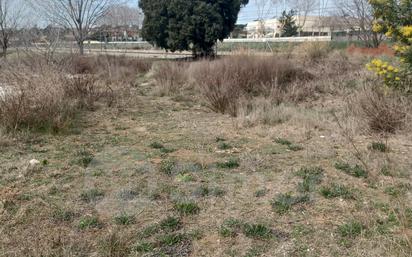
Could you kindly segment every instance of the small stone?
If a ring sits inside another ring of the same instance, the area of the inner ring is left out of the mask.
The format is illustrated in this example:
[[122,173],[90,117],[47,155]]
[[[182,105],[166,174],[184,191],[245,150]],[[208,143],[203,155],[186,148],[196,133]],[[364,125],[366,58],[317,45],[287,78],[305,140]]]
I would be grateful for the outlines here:
[[40,164],[40,161],[36,160],[37,159],[33,159],[29,161],[29,165],[32,167]]

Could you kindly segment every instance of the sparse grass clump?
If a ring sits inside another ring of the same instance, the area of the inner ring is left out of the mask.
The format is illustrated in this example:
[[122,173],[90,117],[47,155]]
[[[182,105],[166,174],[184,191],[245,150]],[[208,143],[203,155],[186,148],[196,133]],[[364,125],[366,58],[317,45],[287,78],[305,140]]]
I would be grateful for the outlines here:
[[308,195],[294,196],[288,193],[289,194],[280,194],[275,197],[272,201],[271,204],[274,211],[279,214],[284,214],[288,212],[293,206],[298,204],[308,202],[310,199]]
[[233,237],[237,235],[237,234],[241,229],[243,222],[239,220],[232,218],[228,218],[230,219],[226,219],[220,227],[219,232],[219,234],[223,237]]
[[235,158],[230,158],[230,159],[224,162],[219,162],[216,164],[218,168],[225,169],[231,169],[238,168],[240,166],[239,161],[239,159]]
[[388,146],[385,143],[381,142],[372,142],[368,147],[370,150],[382,152],[388,152],[389,150]]
[[266,195],[268,191],[267,189],[260,189],[256,191],[255,190],[254,195],[256,197],[262,197]]
[[359,165],[351,166],[350,164],[342,162],[339,162],[335,163],[335,168],[342,171],[347,174],[358,178],[367,178],[368,176],[368,172],[360,166]]
[[247,224],[247,223],[243,225],[243,231],[244,235],[251,238],[260,239],[269,239],[273,237],[273,233],[271,229],[264,225],[260,224]]
[[118,215],[114,217],[114,220],[117,225],[129,225],[134,223],[135,222],[135,218],[134,215],[130,215],[124,212],[123,212]]
[[199,213],[200,212],[200,208],[196,203],[192,202],[181,202],[175,204],[174,209],[180,213],[182,215],[186,215],[184,216],[190,215],[194,215]]
[[209,187],[205,185],[201,185],[201,186],[197,188],[194,192],[194,194],[195,196],[204,197],[210,196],[221,197],[226,193],[222,188],[218,187]]
[[158,142],[152,142],[149,146],[154,149],[160,149],[164,148],[164,145]]
[[337,232],[338,230],[338,233],[341,237],[346,238],[353,239],[360,235],[364,229],[364,228],[363,224],[357,221],[350,221],[346,223],[339,226]]
[[301,177],[304,180],[298,184],[298,188],[300,192],[311,192],[315,190],[316,186],[322,182],[324,174],[324,170],[320,167],[305,167],[301,169],[297,172],[297,176]]
[[102,224],[97,217],[91,216],[92,217],[88,216],[80,219],[78,227],[83,230],[86,229],[97,228],[101,228],[102,226]]
[[75,161],[76,164],[82,167],[87,168],[88,166],[92,161],[94,157],[94,155],[91,151],[84,148],[82,149],[80,149],[77,153],[77,158]]
[[159,171],[167,175],[172,175],[175,169],[176,165],[177,164],[175,160],[163,160],[160,164]]
[[175,217],[167,217],[166,219],[162,220],[159,224],[160,228],[165,231],[175,231],[179,229],[182,225],[180,219]]
[[81,200],[88,203],[97,201],[104,197],[104,192],[98,189],[94,188],[83,192],[82,192],[80,196]]
[[218,147],[219,150],[228,150],[233,148],[231,145],[225,142],[219,142]]
[[276,141],[274,142],[282,145],[289,146],[293,144],[292,142],[287,139],[283,138],[277,138],[273,141]]
[[355,199],[355,197],[352,189],[343,185],[339,184],[330,184],[332,185],[322,187],[320,190],[320,193],[326,198],[333,198],[340,197],[344,199]]

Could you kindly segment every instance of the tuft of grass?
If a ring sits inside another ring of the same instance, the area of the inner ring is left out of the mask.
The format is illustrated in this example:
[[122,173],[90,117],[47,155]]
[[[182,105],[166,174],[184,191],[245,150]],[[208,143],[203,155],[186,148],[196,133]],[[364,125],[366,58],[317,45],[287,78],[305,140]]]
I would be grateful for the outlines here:
[[407,184],[401,184],[403,183],[392,186],[389,186],[385,188],[384,192],[389,195],[393,197],[399,197],[405,195],[410,188],[411,190],[411,185]]
[[52,214],[52,219],[56,222],[71,222],[75,216],[75,213],[71,211],[58,208]]
[[160,228],[164,231],[175,231],[179,229],[180,229],[181,225],[182,225],[180,220],[179,218],[171,217],[167,217],[166,219],[162,220],[159,224]]
[[229,218],[225,220],[224,220],[223,224],[220,226],[219,230],[219,234],[223,237],[235,237],[241,229],[243,222],[234,218]]
[[368,175],[367,171],[362,168],[362,167],[358,165],[352,166],[350,164],[341,162],[337,162],[336,164],[335,162],[335,168],[342,171],[347,174],[358,178],[367,178],[368,176]]
[[289,146],[293,144],[292,142],[284,138],[276,138],[274,141],[274,142],[282,145]]
[[267,189],[260,189],[256,191],[255,190],[254,195],[256,197],[262,197],[266,195],[268,191]]
[[77,159],[75,163],[82,167],[87,168],[88,166],[92,161],[94,157],[93,153],[92,152],[88,150],[83,148],[77,152]]
[[292,151],[300,151],[304,149],[302,146],[295,144],[290,144],[292,145],[288,145],[288,149]]
[[243,225],[243,234],[247,237],[257,239],[269,239],[273,237],[273,233],[271,229],[264,225],[260,224],[247,224],[247,223]]
[[233,148],[231,145],[225,142],[220,142],[218,145],[218,149],[223,150],[228,150]]
[[164,145],[160,143],[155,141],[156,142],[152,142],[149,146],[154,149],[160,149],[164,148]]
[[353,220],[355,221],[350,221],[346,223],[339,226],[337,231],[340,236],[344,238],[349,238],[353,239],[360,235],[364,229],[364,228],[363,224],[358,221]]
[[87,191],[82,192],[80,196],[81,200],[88,203],[97,201],[104,197],[104,192],[103,192],[98,189],[94,188]]
[[231,169],[238,168],[240,166],[239,161],[239,159],[235,158],[230,158],[230,159],[224,162],[219,162],[217,163],[217,167],[223,169]]
[[189,182],[194,181],[194,179],[192,175],[188,174],[181,174],[183,173],[179,174],[176,176],[176,180],[180,182]]
[[161,172],[167,175],[172,175],[174,170],[176,166],[176,161],[172,160],[163,160],[160,164],[160,169],[159,167],[160,172]]
[[201,186],[197,188],[194,192],[194,195],[201,197],[213,196],[217,197],[221,197],[226,193],[225,190],[224,190],[219,187],[209,188],[209,187],[205,185],[201,185]]
[[160,235],[158,238],[159,243],[164,246],[173,246],[178,244],[182,242],[187,239],[187,236],[185,234],[179,233],[172,233],[170,234]]
[[132,247],[132,251],[137,252],[150,252],[154,250],[155,246],[153,243],[147,242],[140,242],[138,243]]
[[78,227],[83,230],[86,229],[97,228],[101,228],[102,226],[102,224],[97,217],[91,216],[93,217],[87,216],[89,217],[84,217],[80,219]]
[[138,192],[132,189],[121,189],[117,194],[118,198],[125,201],[129,201],[134,199],[138,196]]
[[317,185],[321,183],[323,179],[324,174],[324,170],[320,167],[303,167],[295,174],[300,177],[304,180],[298,184],[298,190],[301,192],[311,192],[315,190]]
[[273,210],[279,214],[284,214],[290,210],[293,206],[298,204],[308,202],[310,199],[308,195],[294,196],[293,196],[289,193],[285,194],[278,194],[272,201],[271,203]]
[[368,149],[375,151],[384,152],[389,152],[389,148],[385,143],[381,142],[372,142],[368,147]]
[[196,203],[192,202],[181,202],[175,204],[174,209],[180,213],[182,215],[194,215],[199,213],[200,212],[200,208]]
[[344,199],[355,199],[354,193],[353,193],[351,188],[345,186],[340,184],[336,184],[334,183],[330,185],[322,187],[320,190],[321,195],[322,195],[326,198],[333,198],[340,197]]
[[135,222],[134,218],[135,219],[134,215],[130,215],[124,212],[123,212],[118,215],[114,217],[114,222],[118,225],[129,225],[134,223]]

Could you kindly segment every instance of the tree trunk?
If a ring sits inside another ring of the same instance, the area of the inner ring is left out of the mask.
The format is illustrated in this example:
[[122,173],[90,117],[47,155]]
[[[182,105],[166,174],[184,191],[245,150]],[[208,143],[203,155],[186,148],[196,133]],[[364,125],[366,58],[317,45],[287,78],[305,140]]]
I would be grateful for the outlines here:
[[80,40],[78,43],[80,54],[80,55],[84,55],[84,44],[83,40]]
[[7,46],[4,46],[3,44],[2,48],[2,52],[1,56],[5,58],[7,57]]

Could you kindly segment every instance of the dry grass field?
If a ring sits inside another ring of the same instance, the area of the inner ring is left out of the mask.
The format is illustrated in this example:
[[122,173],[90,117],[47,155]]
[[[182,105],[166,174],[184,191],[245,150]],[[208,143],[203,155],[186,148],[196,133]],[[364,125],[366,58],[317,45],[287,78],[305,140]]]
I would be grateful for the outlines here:
[[364,68],[369,57],[333,50],[324,45],[300,45],[288,56],[259,57],[243,54],[211,60],[187,61],[155,61],[118,57],[66,57],[49,63],[36,56],[1,63],[0,75],[3,86],[11,89],[9,95],[0,96],[0,256],[317,256],[412,256],[412,110],[411,97],[381,87],[379,81]]

